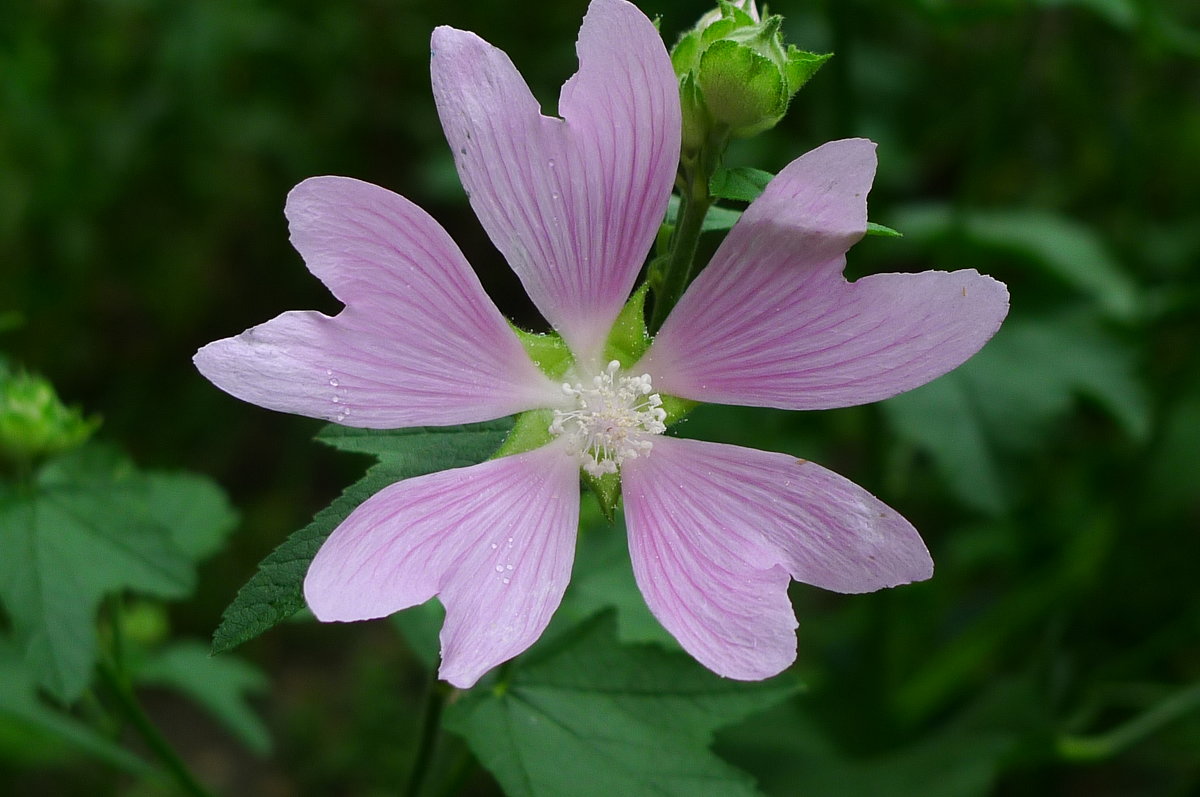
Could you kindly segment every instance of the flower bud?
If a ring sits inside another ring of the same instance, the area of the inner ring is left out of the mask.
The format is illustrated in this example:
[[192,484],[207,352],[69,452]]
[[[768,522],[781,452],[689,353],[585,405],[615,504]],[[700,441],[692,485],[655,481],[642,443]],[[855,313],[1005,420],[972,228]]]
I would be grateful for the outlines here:
[[83,443],[99,425],[98,418],[84,418],[80,411],[62,404],[50,383],[43,378],[22,372],[11,372],[0,362],[0,453],[16,460],[26,460],[67,450]]
[[761,19],[753,0],[718,0],[720,7],[704,15],[693,29],[682,36],[671,52],[672,63],[680,77],[684,124],[684,152],[695,152],[712,131],[725,132],[734,137],[750,137],[773,127],[783,116],[792,97],[830,56],[803,52],[791,45],[784,46],[781,31],[782,17],[774,14]]

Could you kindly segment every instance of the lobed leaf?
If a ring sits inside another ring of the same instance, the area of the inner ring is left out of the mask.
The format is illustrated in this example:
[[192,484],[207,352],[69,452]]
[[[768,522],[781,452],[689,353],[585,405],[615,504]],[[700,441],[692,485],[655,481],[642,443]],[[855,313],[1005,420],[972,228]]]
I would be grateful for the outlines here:
[[1056,214],[1035,210],[1011,210],[977,211],[956,215],[951,208],[942,205],[911,206],[897,214],[898,224],[916,239],[932,239],[959,234],[978,246],[1016,255],[1054,278],[1092,298],[1111,318],[1122,321],[1135,320],[1142,311],[1142,293],[1098,235],[1088,227]]
[[37,745],[40,752],[46,752],[42,743],[66,745],[110,766],[131,774],[145,776],[155,772],[153,767],[101,733],[69,715],[59,712],[44,704],[37,695],[39,679],[18,648],[11,640],[0,636],[0,725],[6,725],[18,731],[26,745]]
[[247,696],[267,691],[268,683],[264,674],[249,664],[234,657],[213,658],[200,642],[184,641],[155,652],[152,657],[139,664],[135,676],[140,683],[170,687],[183,693],[209,712],[253,751],[261,755],[270,752],[270,735],[265,725],[246,702]]
[[761,194],[774,175],[768,171],[747,167],[726,168],[720,166],[709,181],[709,191],[712,196],[722,199],[751,202]]
[[[16,639],[24,647],[26,659],[39,677],[39,683],[60,700],[70,703],[85,690],[97,652],[94,619],[98,602],[104,595],[126,589],[163,598],[180,598],[190,593],[194,585],[193,554],[211,547],[211,540],[230,528],[230,511],[222,495],[205,480],[183,475],[167,477],[138,473],[125,459],[102,447],[88,447],[49,462],[39,473],[29,490],[11,492],[0,498],[0,595],[11,620]],[[168,526],[178,506],[159,507],[157,500],[183,496],[192,500],[190,525],[177,530]],[[188,542],[196,534],[201,542]]]
[[899,436],[931,454],[947,483],[964,503],[991,513],[1002,512],[1011,502],[1001,478],[998,460],[1002,451],[1031,451],[1048,440],[1053,422],[1067,413],[1078,395],[1093,399],[1121,424],[1133,439],[1145,440],[1151,425],[1149,396],[1137,376],[1133,352],[1098,326],[1094,320],[1066,316],[1041,320],[1011,319],[982,351],[957,370],[925,386],[888,400],[881,407]]
[[685,655],[647,646],[620,647],[615,638],[615,621],[610,613],[592,619],[534,651],[515,665],[510,680],[492,690],[476,690],[446,709],[445,727],[465,738],[480,762],[490,770],[511,797],[546,797],[568,794],[583,797],[629,794],[731,797],[759,795],[750,776],[719,759],[709,748],[716,730],[785,699],[796,691],[799,684],[786,677],[750,684],[721,679]]

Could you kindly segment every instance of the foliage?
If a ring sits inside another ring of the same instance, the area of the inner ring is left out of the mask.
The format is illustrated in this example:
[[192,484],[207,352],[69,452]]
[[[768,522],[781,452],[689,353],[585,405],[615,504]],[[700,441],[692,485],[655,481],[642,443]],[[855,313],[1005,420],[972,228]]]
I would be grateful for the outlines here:
[[527,655],[511,675],[489,691],[477,690],[447,711],[447,728],[464,736],[477,756],[495,775],[508,794],[530,797],[566,794],[597,795],[646,792],[667,795],[757,795],[749,778],[707,752],[714,730],[779,701],[797,689],[786,675],[772,681],[747,686],[719,678],[679,653],[666,653],[651,647],[617,648],[612,616],[600,616]]
[[[1200,598],[1194,588],[1200,508],[1194,472],[1200,437],[1199,151],[1200,17],[1184,0],[1016,0],[778,3],[785,39],[813,52],[834,52],[770,134],[736,144],[709,186],[722,200],[705,215],[702,248],[712,249],[768,175],[821,141],[865,134],[880,143],[880,174],[870,199],[871,217],[904,237],[869,236],[850,253],[852,273],[973,267],[1005,280],[1014,295],[1011,321],[975,361],[931,385],[878,406],[809,414],[701,406],[679,426],[681,434],[784,450],[852,475],[921,528],[938,566],[932,582],[852,600],[797,586],[802,693],[787,685],[704,684],[725,706],[654,705],[627,694],[640,666],[653,684],[705,680],[667,641],[633,588],[620,527],[589,507],[571,591],[551,634],[501,676],[445,707],[448,728],[430,777],[468,794],[534,793],[590,767],[607,779],[647,770],[648,747],[663,779],[684,760],[772,795],[1188,794],[1197,787]],[[153,700],[182,688],[233,735],[201,740],[177,701],[152,714],[186,758],[226,792],[393,793],[417,752],[425,668],[436,662],[436,605],[401,613],[407,647],[388,623],[333,628],[286,622],[240,651],[255,667],[196,648],[244,582],[214,641],[219,650],[244,642],[296,612],[304,562],[331,527],[380,484],[445,465],[435,444],[379,454],[374,437],[327,439],[336,449],[377,456],[372,466],[311,447],[312,425],[252,409],[217,393],[189,368],[194,348],[294,306],[337,310],[288,247],[280,210],[287,189],[310,174],[347,173],[391,187],[429,209],[450,230],[501,305],[523,330],[544,328],[469,213],[438,127],[427,80],[428,34],[439,23],[477,31],[505,47],[551,113],[555,89],[573,68],[572,42],[582,4],[535,3],[516,26],[504,3],[90,2],[0,3],[0,333],[14,360],[44,373],[66,403],[105,418],[100,438],[120,443],[144,469],[102,443],[45,456],[26,475],[5,469],[0,502],[0,792],[81,794],[162,791],[146,748],[124,745],[115,687],[96,675],[122,646],[123,678]],[[601,764],[580,740],[579,705],[643,744]],[[672,44],[706,6],[658,0],[642,3]],[[271,673],[270,714],[264,724],[246,701],[264,687],[260,671]],[[536,749],[535,738],[572,747],[560,772]],[[244,519],[236,536],[214,482],[227,486]],[[245,759],[241,748],[265,750],[266,727],[274,737],[274,761]],[[499,721],[528,722],[536,736],[500,736]],[[489,454],[479,442],[461,464]]]
[[480,462],[499,447],[512,424],[509,419],[468,426],[431,429],[417,428],[382,432],[333,426],[326,427],[317,439],[339,450],[374,455],[378,462],[326,509],[319,512],[312,522],[293,534],[259,564],[258,571],[241,590],[227,609],[214,635],[213,652],[222,652],[253,638],[291,616],[304,606],[301,588],[309,564],[327,535],[361,503],[384,487],[402,479]]

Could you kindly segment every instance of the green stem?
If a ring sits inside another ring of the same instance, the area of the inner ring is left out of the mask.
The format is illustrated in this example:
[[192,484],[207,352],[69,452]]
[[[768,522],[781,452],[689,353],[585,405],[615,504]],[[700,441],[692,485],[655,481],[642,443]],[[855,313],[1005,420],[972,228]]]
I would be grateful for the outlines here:
[[195,797],[212,797],[211,793],[201,785],[180,757],[143,710],[126,678],[109,662],[101,662],[99,668],[102,678],[116,698],[118,707],[122,715],[127,719],[185,794]]
[[1104,734],[1089,736],[1064,735],[1057,740],[1057,752],[1063,759],[1076,762],[1090,762],[1104,759],[1116,754],[1167,724],[1200,707],[1200,684],[1196,684],[1175,693],[1131,720]]
[[196,797],[211,797],[211,793],[201,785],[182,759],[147,715],[137,698],[125,667],[125,643],[121,618],[122,608],[119,595],[112,595],[108,600],[109,617],[111,626],[111,654],[108,660],[102,660],[99,665],[100,675],[116,699],[119,711],[133,727],[184,793]]
[[695,261],[704,220],[714,200],[709,191],[709,182],[721,162],[730,139],[729,130],[723,127],[717,127],[708,131],[703,146],[697,151],[682,155],[676,183],[680,193],[680,204],[666,262],[661,271],[661,278],[651,282],[654,293],[654,301],[649,327],[650,334],[657,333],[667,316],[682,296],[697,272]]
[[652,334],[658,330],[691,281],[694,269],[694,262],[704,218],[712,202],[705,185],[702,191],[696,191],[694,185],[683,192],[669,256],[660,290],[656,292],[650,327]]
[[440,730],[441,715],[446,701],[447,690],[439,684],[435,673],[432,677],[422,720],[421,735],[408,782],[403,794],[407,797],[418,797],[427,778],[434,755]]

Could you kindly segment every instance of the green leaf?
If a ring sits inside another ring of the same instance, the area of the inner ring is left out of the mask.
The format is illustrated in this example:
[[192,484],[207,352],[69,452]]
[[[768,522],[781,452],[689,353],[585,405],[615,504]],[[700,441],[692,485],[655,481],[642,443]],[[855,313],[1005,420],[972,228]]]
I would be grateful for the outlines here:
[[445,617],[445,609],[436,596],[425,603],[391,615],[388,620],[403,636],[411,651],[428,670],[433,671],[438,668],[440,656],[440,633]]
[[976,405],[968,380],[956,371],[929,384],[884,402],[882,406],[885,415],[898,435],[919,449],[930,454],[947,484],[964,503],[991,514],[999,514],[1008,507],[1009,500],[986,424]]
[[584,504],[577,543],[576,564],[568,591],[556,617],[568,616],[579,623],[608,609],[617,609],[617,637],[622,644],[653,643],[671,650],[681,650],[679,644],[662,626],[650,611],[635,581],[628,549],[624,519],[618,516],[614,523],[603,523]]
[[145,776],[154,772],[154,768],[135,755],[128,752],[105,736],[70,716],[45,705],[37,696],[39,679],[11,640],[0,637],[0,737],[19,734],[23,745],[36,747],[40,755],[48,753],[51,746],[61,744],[85,754],[110,766],[135,775]]
[[85,452],[68,455],[42,469],[30,490],[11,493],[0,499],[0,592],[18,641],[24,645],[27,659],[43,686],[63,702],[70,702],[81,694],[89,680],[98,647],[93,622],[98,602],[105,594],[126,589],[165,598],[177,598],[190,594],[195,576],[189,558],[150,507],[146,480],[136,475],[125,477],[111,467],[116,460],[105,453]]
[[1067,6],[1074,6],[1088,9],[1104,19],[1115,28],[1125,31],[1132,30],[1140,20],[1144,20],[1147,15],[1142,12],[1135,0],[1035,0],[1034,5],[1049,8],[1057,8]]
[[324,428],[315,439],[343,451],[371,454],[379,460],[360,480],[349,487],[329,506],[317,513],[312,522],[291,535],[259,564],[257,571],[239,591],[233,602],[226,608],[213,639],[213,653],[226,651],[262,634],[303,607],[302,584],[310,562],[328,535],[361,503],[382,489],[400,480],[438,471],[475,464],[485,459],[499,447],[512,424],[512,419],[505,418],[473,425],[438,428],[420,428],[385,431],[357,429],[332,425]]
[[868,222],[867,226],[866,235],[874,236],[898,238],[904,235],[898,231],[886,226],[872,222]]
[[137,665],[134,675],[138,683],[169,687],[182,692],[208,711],[231,731],[251,750],[261,755],[268,753],[271,747],[269,733],[265,725],[246,702],[247,696],[268,691],[268,682],[264,674],[249,664],[232,656],[212,657],[205,646],[197,641],[176,642]]
[[853,755],[843,751],[826,728],[819,724],[809,706],[794,701],[776,707],[722,735],[722,747],[733,761],[743,761],[761,775],[764,788],[773,794],[809,797],[844,797],[848,795],[880,795],[884,797],[982,797],[990,793],[1004,756],[1012,751],[1014,735],[995,730],[964,727],[961,721],[955,727],[938,729],[921,735],[905,734],[913,740],[896,749]]
[[748,167],[727,168],[719,167],[710,180],[709,193],[716,198],[750,202],[757,198],[763,191],[774,175],[769,172]]
[[[719,167],[710,180],[709,189],[710,194],[719,199],[751,202],[760,196],[774,175],[769,172],[748,167],[727,168]],[[741,211],[716,207],[710,209],[703,226],[704,231],[731,228],[740,216]],[[868,221],[866,235],[900,238],[904,235],[891,227]]]
[[367,454],[412,471],[413,476],[478,463],[493,451],[512,426],[511,417],[496,420],[467,425],[440,427],[417,427],[393,430],[381,430],[354,428],[330,424],[322,428],[313,439],[341,451]]
[[1142,297],[1140,291],[1095,232],[1087,227],[1056,214],[1036,210],[978,211],[957,215],[947,206],[932,205],[909,208],[897,214],[898,226],[906,230],[910,237],[933,239],[956,234],[977,245],[1018,256],[1023,261],[1035,266],[1054,278],[1092,298],[1112,318],[1123,321],[1135,320],[1142,308]]
[[1000,451],[1026,452],[1049,443],[1054,422],[1070,411],[1076,396],[1088,396],[1107,410],[1135,440],[1145,440],[1151,423],[1149,396],[1138,379],[1132,351],[1103,330],[1092,318],[1061,317],[1043,320],[1010,319],[980,353],[957,370],[929,384],[886,401],[882,407],[897,434],[930,454],[949,485],[965,503],[988,512],[999,512],[1009,505],[997,464]]
[[238,517],[223,490],[211,480],[193,473],[146,473],[143,480],[146,510],[169,532],[176,545],[194,561],[200,561],[217,552],[228,535],[237,525]]
[[783,700],[797,691],[797,683],[786,676],[761,683],[741,683],[720,678],[684,655],[647,646],[621,647],[615,641],[613,616],[605,614],[561,636],[522,659],[513,667],[511,680],[491,690],[475,690],[447,709],[444,723],[449,730],[465,737],[473,752],[511,797],[606,797],[629,794],[730,797],[758,794],[750,777],[716,757],[709,749],[715,730]]
[[[741,210],[721,207],[713,205],[708,210],[702,225],[702,232],[711,232],[728,230],[734,226],[742,214]],[[666,221],[667,224],[673,225],[678,215],[678,210],[680,201],[678,195],[672,194],[669,199]]]

